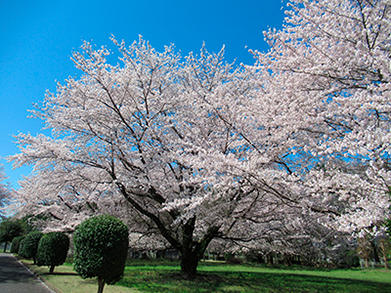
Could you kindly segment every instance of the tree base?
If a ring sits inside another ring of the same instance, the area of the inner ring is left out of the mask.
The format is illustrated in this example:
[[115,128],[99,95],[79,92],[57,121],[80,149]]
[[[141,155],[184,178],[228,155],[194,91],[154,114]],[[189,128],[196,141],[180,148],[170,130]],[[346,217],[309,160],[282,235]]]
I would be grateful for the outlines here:
[[198,259],[196,256],[192,255],[185,256],[187,257],[182,256],[181,265],[181,273],[185,279],[192,280],[197,276],[197,273]]
[[98,278],[98,289],[97,293],[103,293],[104,286],[105,284],[105,280],[100,278]]

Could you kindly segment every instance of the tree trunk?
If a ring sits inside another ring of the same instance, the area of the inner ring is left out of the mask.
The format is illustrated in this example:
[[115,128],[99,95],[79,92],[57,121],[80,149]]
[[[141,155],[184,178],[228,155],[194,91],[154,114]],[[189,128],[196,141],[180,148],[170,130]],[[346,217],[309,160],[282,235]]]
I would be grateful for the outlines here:
[[51,275],[54,271],[55,266],[53,265],[51,265],[49,271],[49,272]]
[[183,226],[182,244],[181,253],[181,271],[185,278],[190,279],[194,279],[196,272],[199,259],[198,255],[199,251],[199,248],[193,240],[193,234],[195,223],[196,218],[194,217],[188,220]]
[[273,265],[273,256],[270,252],[266,257],[266,261],[267,265]]
[[382,239],[380,243],[380,246],[382,254],[384,265],[385,269],[386,269],[390,268],[388,267],[387,256],[387,248],[385,244],[385,240],[386,242],[387,240]]
[[377,247],[374,240],[370,241],[370,243],[372,248],[374,259],[376,263],[380,263],[380,259]]
[[8,242],[5,242],[4,247],[4,253],[5,253],[7,248]]
[[188,279],[192,279],[196,276],[199,259],[197,254],[190,250],[188,250],[182,252],[181,263],[181,271],[184,276]]
[[204,254],[207,247],[211,241],[218,233],[219,227],[217,226],[213,226],[208,229],[203,238],[198,241],[193,241],[193,235],[196,217],[193,217],[186,222],[183,227],[182,246],[180,250],[181,254],[181,271],[185,278],[190,279],[194,279],[197,273],[197,269],[198,263],[202,258]]
[[387,255],[383,255],[383,257],[384,265],[385,269],[389,269],[387,258]]
[[98,289],[97,293],[103,293],[104,286],[105,284],[105,280],[99,277],[98,280]]

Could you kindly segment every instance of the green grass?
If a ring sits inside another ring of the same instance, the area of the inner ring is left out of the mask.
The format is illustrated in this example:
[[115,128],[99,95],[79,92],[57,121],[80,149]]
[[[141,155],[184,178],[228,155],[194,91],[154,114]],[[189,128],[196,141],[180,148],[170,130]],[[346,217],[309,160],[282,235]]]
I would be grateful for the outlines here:
[[[391,271],[380,269],[365,270],[355,269],[336,270],[316,269],[311,269],[299,267],[272,268],[258,265],[229,265],[217,262],[202,262],[198,268],[199,274],[195,280],[184,280],[180,274],[180,269],[176,262],[164,260],[160,261],[135,260],[127,263],[123,279],[114,286],[107,286],[104,292],[176,292],[180,293],[195,292],[283,292],[391,292]],[[84,280],[75,274],[71,263],[56,267],[54,275],[49,275],[47,267],[37,267],[28,262],[28,265],[48,283],[50,287],[56,288],[57,292],[70,293],[82,293],[96,292],[97,284],[95,279]]]
[[199,275],[194,281],[184,280],[179,273],[179,266],[174,263],[160,263],[144,261],[144,265],[137,261],[133,265],[129,263],[125,270],[124,278],[118,283],[124,286],[135,288],[142,292],[267,292],[391,292],[391,272],[382,269],[368,270],[353,269],[347,270],[335,270],[292,268],[270,268],[262,266],[240,265],[229,265],[218,263],[201,263],[198,269]]
[[[55,267],[54,274],[48,274],[48,267],[39,267],[32,264],[32,261],[28,260],[22,260],[22,262],[38,275],[48,286],[58,293],[96,293],[98,288],[97,279],[83,279],[74,272],[72,264],[65,264],[61,266]],[[106,285],[104,289],[104,293],[134,293],[139,292],[136,288],[128,288],[116,285]]]

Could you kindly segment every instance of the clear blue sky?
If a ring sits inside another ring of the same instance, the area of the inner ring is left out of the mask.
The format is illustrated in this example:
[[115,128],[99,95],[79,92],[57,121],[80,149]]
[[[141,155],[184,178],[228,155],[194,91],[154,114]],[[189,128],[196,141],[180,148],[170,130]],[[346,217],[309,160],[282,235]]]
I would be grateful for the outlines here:
[[283,16],[281,0],[242,0],[238,1],[202,0],[195,1],[173,0],[126,0],[96,1],[70,0],[66,1],[14,0],[0,0],[0,163],[4,165],[9,181],[15,188],[22,175],[28,175],[29,168],[12,169],[11,165],[4,158],[18,151],[12,136],[20,132],[36,134],[40,132],[41,124],[39,120],[29,119],[27,110],[32,108],[32,104],[42,100],[46,89],[54,90],[56,81],[62,81],[70,75],[77,76],[78,72],[74,68],[70,58],[71,52],[78,49],[84,40],[91,41],[98,45],[111,45],[109,38],[111,34],[130,43],[141,35],[156,48],[172,43],[184,54],[190,51],[198,51],[204,40],[209,51],[217,51],[225,43],[227,59],[250,64],[253,60],[246,47],[266,51],[268,45],[264,42],[262,32],[269,27],[281,27]]

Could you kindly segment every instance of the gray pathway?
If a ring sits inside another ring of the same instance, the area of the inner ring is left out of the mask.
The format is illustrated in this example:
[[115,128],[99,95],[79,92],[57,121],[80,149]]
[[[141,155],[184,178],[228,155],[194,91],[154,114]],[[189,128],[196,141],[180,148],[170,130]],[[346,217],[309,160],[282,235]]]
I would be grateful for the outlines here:
[[0,253],[0,292],[3,293],[54,293],[49,289],[39,280],[21,264],[16,260],[16,258],[9,254]]

